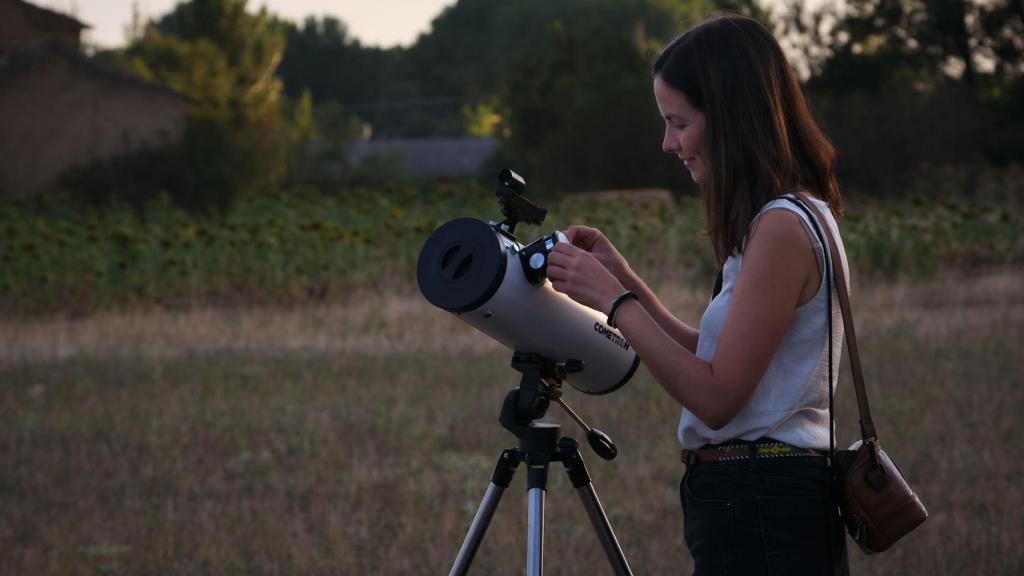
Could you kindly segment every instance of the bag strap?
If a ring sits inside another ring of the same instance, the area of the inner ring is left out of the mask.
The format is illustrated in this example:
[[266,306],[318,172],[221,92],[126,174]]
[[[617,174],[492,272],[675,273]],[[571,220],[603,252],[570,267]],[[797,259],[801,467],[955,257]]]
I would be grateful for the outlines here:
[[[835,373],[834,366],[833,314],[832,287],[833,273],[831,252],[824,251],[826,241],[818,221],[808,210],[806,206],[792,198],[783,197],[795,204],[805,215],[812,224],[815,234],[823,248],[823,256],[825,272],[824,277],[826,285],[826,292],[829,296],[826,301],[826,317],[828,348],[829,352],[828,363],[828,403],[829,425],[829,467],[831,467],[835,454],[834,398],[833,377]],[[829,498],[829,509],[831,509],[831,498]]]
[[[838,265],[831,266],[836,282],[836,289],[844,322],[844,327],[860,417],[861,439],[866,443],[870,440],[877,440],[877,434],[873,422],[866,392],[854,326],[845,273],[838,249],[838,244],[826,220],[818,208],[800,194],[795,193],[784,197],[814,215],[811,219],[820,236],[824,236],[831,262]],[[830,347],[830,363],[832,356],[831,345]],[[833,384],[829,381],[830,391]],[[831,336],[831,327],[828,332]],[[831,313],[829,322],[831,325]]]

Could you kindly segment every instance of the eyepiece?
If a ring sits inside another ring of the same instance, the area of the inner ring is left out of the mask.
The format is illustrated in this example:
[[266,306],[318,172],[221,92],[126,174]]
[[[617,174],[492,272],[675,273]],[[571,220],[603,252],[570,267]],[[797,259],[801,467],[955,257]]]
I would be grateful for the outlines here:
[[526,183],[525,179],[510,169],[506,168],[500,171],[498,176],[499,184],[502,187],[507,191],[517,195],[521,194],[525,191]]

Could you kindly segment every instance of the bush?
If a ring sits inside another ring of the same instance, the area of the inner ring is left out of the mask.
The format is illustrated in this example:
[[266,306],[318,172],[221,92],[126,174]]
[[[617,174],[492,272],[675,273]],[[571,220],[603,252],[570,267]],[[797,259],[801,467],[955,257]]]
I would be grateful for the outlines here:
[[[415,265],[424,240],[442,223],[460,216],[500,220],[500,210],[490,189],[467,183],[432,183],[428,184],[343,189],[329,195],[299,189],[239,196],[230,209],[218,218],[200,217],[177,206],[165,195],[157,195],[145,206],[145,218],[126,208],[93,209],[53,196],[38,204],[8,203],[0,213],[0,271],[0,315],[80,311],[141,304],[180,306],[199,304],[295,303],[349,298],[353,289],[415,291]],[[932,195],[897,201],[862,198],[852,201],[840,225],[854,277],[912,278],[933,275],[942,270],[1019,265],[1024,251],[1021,215],[999,200]],[[538,188],[526,195],[550,211],[542,227],[521,225],[517,233],[524,242],[575,222],[601,227],[652,285],[710,283],[716,271],[708,241],[702,237],[703,211],[700,198],[688,195],[674,200],[665,192],[580,194],[553,198]]]
[[217,123],[189,120],[182,143],[144,148],[124,155],[68,170],[61,177],[59,187],[67,195],[97,207],[104,207],[122,204],[129,206],[139,213],[143,213],[150,202],[159,195],[166,194],[175,205],[194,213],[216,211],[222,213],[226,212],[239,191],[240,174],[245,167],[230,134]]

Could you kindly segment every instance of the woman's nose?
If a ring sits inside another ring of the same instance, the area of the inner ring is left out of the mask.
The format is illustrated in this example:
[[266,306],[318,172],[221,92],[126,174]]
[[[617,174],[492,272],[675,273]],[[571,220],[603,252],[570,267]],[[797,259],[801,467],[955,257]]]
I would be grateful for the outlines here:
[[678,144],[675,139],[671,137],[671,134],[669,130],[666,130],[663,140],[662,147],[663,151],[667,153],[675,153],[676,150],[678,150]]

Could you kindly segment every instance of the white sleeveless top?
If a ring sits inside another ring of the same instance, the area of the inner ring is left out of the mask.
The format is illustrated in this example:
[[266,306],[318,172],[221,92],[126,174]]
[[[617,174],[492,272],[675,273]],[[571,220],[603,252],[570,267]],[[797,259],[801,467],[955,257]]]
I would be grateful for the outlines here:
[[[822,276],[819,290],[811,300],[797,308],[780,344],[767,369],[748,402],[734,419],[721,429],[713,430],[684,408],[678,430],[678,438],[685,449],[697,449],[706,444],[716,444],[735,439],[752,440],[768,437],[799,447],[825,450],[829,448],[828,379],[826,282],[824,276],[824,250],[810,221],[801,209],[788,200],[780,198],[768,202],[754,220],[770,209],[787,209],[797,214],[814,249]],[[742,264],[742,254],[734,254],[724,262],[722,290],[709,304],[701,320],[696,356],[710,363],[714,355],[718,339],[730,305],[733,289]],[[833,370],[833,391],[838,379],[843,336],[843,321],[834,286],[832,292]],[[839,234],[838,227],[826,203],[817,199],[811,199],[824,216],[838,242],[843,268],[849,278],[845,249]]]

